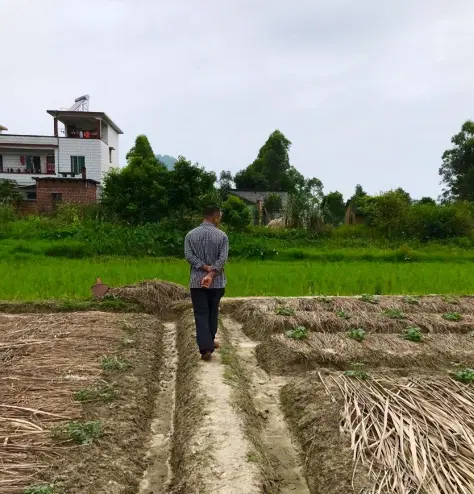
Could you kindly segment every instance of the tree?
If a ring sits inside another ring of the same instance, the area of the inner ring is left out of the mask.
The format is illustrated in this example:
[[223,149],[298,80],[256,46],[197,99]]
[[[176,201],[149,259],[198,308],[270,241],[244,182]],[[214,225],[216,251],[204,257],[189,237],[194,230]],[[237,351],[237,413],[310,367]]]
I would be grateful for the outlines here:
[[0,179],[0,204],[10,205],[20,200],[21,197],[18,191],[16,182],[12,180],[4,179]]
[[340,225],[344,220],[346,209],[343,196],[340,192],[336,191],[335,192],[331,192],[323,197],[322,202],[322,208],[324,216],[325,223],[334,225],[335,226]]
[[233,181],[234,181],[232,173],[229,171],[221,171],[218,182],[219,195],[220,195],[222,202],[228,199],[229,191],[233,188]]
[[139,135],[136,139],[135,144],[126,155],[127,162],[133,157],[139,157],[145,159],[150,159],[158,161],[149,142],[148,138],[144,135]]
[[280,195],[276,193],[271,193],[266,196],[264,200],[264,207],[266,212],[272,217],[278,213],[282,210],[282,199]]
[[293,192],[289,196],[285,214],[285,222],[288,227],[318,229],[324,222],[322,207],[323,193],[323,184],[318,178],[313,178],[304,181],[303,186],[297,186]]
[[461,200],[474,201],[474,122],[469,120],[463,124],[460,132],[452,137],[451,141],[454,147],[444,152],[442,158],[442,165],[439,170],[442,180],[445,186],[443,190],[443,196],[445,200]]
[[436,201],[430,197],[422,197],[418,202],[417,200],[417,204],[424,205],[436,205]]
[[265,191],[289,191],[294,188],[296,180],[302,177],[290,164],[288,151],[292,143],[279,130],[275,130],[269,137],[266,142],[261,148],[255,161],[244,170],[242,170],[235,175],[235,183],[238,189],[245,189]]
[[223,223],[236,230],[241,230],[248,226],[250,222],[251,218],[251,214],[250,210],[246,205],[240,198],[231,195],[222,205],[223,216],[222,219]]

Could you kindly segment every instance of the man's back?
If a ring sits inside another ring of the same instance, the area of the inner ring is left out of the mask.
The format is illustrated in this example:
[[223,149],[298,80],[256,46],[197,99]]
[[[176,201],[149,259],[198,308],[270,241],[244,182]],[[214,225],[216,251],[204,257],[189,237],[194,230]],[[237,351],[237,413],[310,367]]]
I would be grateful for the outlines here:
[[191,267],[191,279],[190,288],[201,288],[201,281],[205,274],[202,270],[203,266],[210,266],[216,270],[216,274],[213,280],[212,288],[224,288],[226,284],[226,279],[223,267],[227,260],[228,252],[228,240],[227,235],[211,223],[205,221],[198,227],[189,232],[186,236],[185,241],[185,256]]

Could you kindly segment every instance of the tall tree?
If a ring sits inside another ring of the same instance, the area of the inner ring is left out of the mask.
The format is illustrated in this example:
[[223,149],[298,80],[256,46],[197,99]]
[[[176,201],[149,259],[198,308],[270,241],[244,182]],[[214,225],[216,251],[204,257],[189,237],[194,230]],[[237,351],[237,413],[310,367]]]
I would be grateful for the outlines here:
[[21,197],[18,191],[18,187],[15,181],[6,179],[0,179],[0,204],[12,204],[17,201],[21,199]]
[[233,181],[234,181],[232,173],[229,171],[222,170],[220,174],[218,182],[219,195],[220,195],[222,201],[226,201],[228,197],[229,193],[233,186]]
[[439,170],[444,185],[443,196],[445,200],[461,200],[474,201],[474,122],[469,120],[463,124],[460,132],[452,137],[451,141],[454,147],[444,152],[442,158],[443,163]]
[[280,130],[275,130],[269,137],[266,142],[261,148],[255,161],[245,169],[237,173],[235,177],[236,188],[266,191],[289,191],[294,188],[295,174],[295,170],[291,167],[289,159],[289,150],[291,143]]
[[138,158],[157,160],[157,158],[154,153],[150,143],[146,135],[139,135],[136,139],[135,144],[126,155],[127,162],[133,157],[140,157]]
[[344,220],[345,213],[346,209],[342,193],[335,191],[336,192],[331,192],[324,196],[322,200],[322,206],[325,222],[336,226],[341,224]]

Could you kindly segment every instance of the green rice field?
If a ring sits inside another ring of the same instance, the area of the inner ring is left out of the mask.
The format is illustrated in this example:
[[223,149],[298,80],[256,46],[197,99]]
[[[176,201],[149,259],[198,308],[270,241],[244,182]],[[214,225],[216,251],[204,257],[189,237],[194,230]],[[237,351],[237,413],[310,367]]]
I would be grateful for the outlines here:
[[[441,262],[419,263],[395,263],[359,261],[326,263],[303,261],[284,262],[280,261],[237,261],[229,263],[226,269],[228,280],[227,296],[285,296],[379,294],[474,294],[474,263],[453,263]],[[124,258],[73,259],[38,257],[0,261],[0,300],[20,300],[27,301],[51,299],[82,299],[90,296],[90,288],[95,282],[96,277],[101,277],[104,283],[114,286],[134,283],[147,279],[158,278],[187,285],[189,269],[185,261],[147,258],[140,259]]]

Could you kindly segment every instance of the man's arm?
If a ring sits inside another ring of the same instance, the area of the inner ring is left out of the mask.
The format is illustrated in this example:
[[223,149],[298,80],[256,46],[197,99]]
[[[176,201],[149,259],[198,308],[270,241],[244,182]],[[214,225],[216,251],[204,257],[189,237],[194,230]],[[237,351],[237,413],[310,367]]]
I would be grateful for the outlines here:
[[229,248],[229,244],[228,237],[224,235],[222,243],[220,247],[218,259],[216,261],[211,267],[212,271],[216,273],[216,274],[222,271],[223,268],[228,259]]
[[192,248],[190,240],[187,235],[185,238],[184,247],[184,251],[185,257],[189,264],[193,267],[197,269],[202,269],[205,267],[205,263],[200,260],[195,254]]

